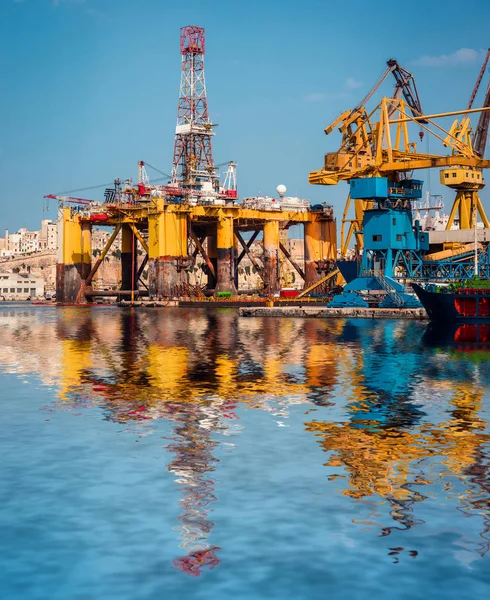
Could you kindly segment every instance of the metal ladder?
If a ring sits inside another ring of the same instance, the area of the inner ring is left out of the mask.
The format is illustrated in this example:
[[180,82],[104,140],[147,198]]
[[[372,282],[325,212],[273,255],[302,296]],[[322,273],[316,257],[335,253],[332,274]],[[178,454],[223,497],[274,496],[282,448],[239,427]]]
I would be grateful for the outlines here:
[[405,301],[403,298],[392,285],[389,281],[386,280],[384,274],[378,273],[375,275],[377,281],[380,285],[387,293],[399,309],[405,305]]

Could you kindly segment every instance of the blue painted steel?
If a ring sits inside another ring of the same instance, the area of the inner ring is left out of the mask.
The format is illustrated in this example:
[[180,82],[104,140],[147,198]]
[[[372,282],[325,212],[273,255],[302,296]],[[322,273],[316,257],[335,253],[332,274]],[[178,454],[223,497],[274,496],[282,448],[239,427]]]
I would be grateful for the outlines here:
[[[351,199],[374,200],[375,207],[364,212],[362,232],[364,241],[364,248],[360,268],[360,276],[347,284],[344,288],[343,294],[335,297],[329,306],[367,306],[366,302],[360,297],[359,292],[384,291],[386,295],[381,306],[414,307],[422,305],[413,294],[406,294],[404,286],[395,280],[465,280],[475,277],[474,260],[474,253],[472,252],[438,261],[425,260],[425,255],[429,249],[429,233],[421,230],[419,220],[413,223],[411,201],[422,197],[423,181],[411,179],[393,183],[382,177],[351,179]],[[490,279],[490,244],[486,250],[478,253],[478,277]]]
[[429,248],[429,233],[421,231],[418,220],[412,226],[412,212],[410,208],[398,208],[384,207],[365,211],[363,220],[364,250],[361,265],[361,273],[381,270],[386,277],[400,277],[400,266],[404,266],[408,272],[412,273],[414,267],[421,267],[423,255]]
[[387,177],[374,177],[370,178],[359,178],[350,180],[350,193],[351,199],[365,199],[369,200],[386,198],[388,195],[388,187],[389,183]]
[[341,308],[350,307],[361,308],[365,308],[369,307],[368,303],[364,300],[358,292],[353,290],[349,291],[345,291],[345,287],[342,294],[337,295],[329,302],[328,307],[331,308]]
[[422,198],[422,192],[423,182],[420,180],[409,179],[396,182],[390,181],[385,177],[372,177],[370,178],[355,178],[350,180],[350,193],[351,199],[379,200],[394,199],[400,199],[417,200]]
[[413,200],[417,200],[422,198],[423,181],[419,180],[410,179],[406,180],[403,180],[399,182],[389,182],[387,197],[390,198],[403,198]]
[[335,307],[348,306],[352,307],[367,306],[369,305],[363,300],[361,305],[358,301],[360,292],[366,292],[368,293],[373,291],[386,292],[385,300],[379,305],[383,307],[420,307],[421,305],[416,296],[411,293],[406,293],[404,285],[394,279],[384,276],[381,272],[376,274],[363,276],[357,278],[345,286],[342,294],[334,297],[328,306]]

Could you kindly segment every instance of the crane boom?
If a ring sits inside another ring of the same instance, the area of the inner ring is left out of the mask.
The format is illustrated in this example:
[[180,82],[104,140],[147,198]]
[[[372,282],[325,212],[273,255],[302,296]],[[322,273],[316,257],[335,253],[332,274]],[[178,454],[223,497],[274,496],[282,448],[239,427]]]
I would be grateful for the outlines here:
[[362,100],[354,110],[356,111],[363,108],[391,72],[394,76],[396,83],[393,97],[398,98],[403,94],[406,102],[414,116],[419,116],[423,114],[421,103],[418,93],[414,77],[411,73],[400,65],[396,59],[389,59],[387,62],[387,68],[383,74],[368,93]]
[[488,50],[476,82],[468,104],[467,109],[471,109],[475,98],[480,86],[483,77],[490,57],[490,48]]
[[49,194],[44,196],[44,198],[53,199],[63,202],[72,203],[82,205],[100,204],[100,202],[93,200],[91,200],[80,198],[68,196],[57,196],[53,194]]
[[[400,66],[395,59],[389,59],[387,63],[396,80],[395,93],[394,97],[398,99],[401,93],[415,118],[423,114],[421,103],[416,85],[414,76],[407,70]],[[424,123],[428,122],[425,120],[420,120],[420,122]]]
[[[480,115],[477,127],[475,132],[473,144],[474,151],[482,158],[484,157],[485,149],[487,141],[490,119],[490,113],[487,111],[483,111]],[[490,107],[490,83],[489,81],[483,105],[484,108]]]
[[[485,111],[480,114],[480,115],[473,139],[473,147],[476,154],[482,158],[483,158],[487,141],[488,132],[490,120],[490,115]],[[473,90],[469,101],[467,109],[471,109],[475,98],[478,92],[490,58],[490,49],[488,49]],[[487,88],[483,105],[484,108],[490,107],[490,81]]]

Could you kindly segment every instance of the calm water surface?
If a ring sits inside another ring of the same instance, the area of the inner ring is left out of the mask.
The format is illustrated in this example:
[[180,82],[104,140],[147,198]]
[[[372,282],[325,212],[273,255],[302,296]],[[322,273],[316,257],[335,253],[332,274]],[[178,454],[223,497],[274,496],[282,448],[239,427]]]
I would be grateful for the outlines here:
[[0,401],[2,420],[0,439],[0,595],[2,599],[63,600],[249,599],[484,598],[490,594],[490,346],[474,341],[489,335],[484,329],[437,332],[418,322],[353,320],[239,319],[236,310],[129,310],[4,306],[0,308]]

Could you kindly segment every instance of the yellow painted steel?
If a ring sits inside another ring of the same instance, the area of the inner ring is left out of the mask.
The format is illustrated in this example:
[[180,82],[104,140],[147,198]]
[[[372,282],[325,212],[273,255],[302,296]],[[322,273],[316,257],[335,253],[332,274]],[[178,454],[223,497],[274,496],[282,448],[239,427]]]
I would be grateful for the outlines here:
[[475,226],[474,221],[476,213],[480,216],[485,228],[490,227],[490,224],[485,212],[479,196],[478,191],[484,187],[485,184],[481,170],[471,169],[454,168],[440,171],[440,183],[456,190],[456,197],[446,226],[446,230],[450,230],[457,215],[460,229],[471,229]]
[[[447,249],[429,254],[424,257],[424,260],[429,261],[436,261],[445,259],[451,257],[474,251],[475,249],[475,243],[469,243],[457,248],[453,248]],[[477,243],[477,249],[481,249],[482,245]]]
[[279,248],[280,234],[279,225],[279,221],[269,221],[264,224],[263,231],[263,238],[264,250],[273,251],[277,251],[278,253]]
[[135,236],[147,254],[148,254],[149,249],[147,244],[143,237],[142,238],[141,234],[133,223],[130,223],[129,226],[133,232]]
[[148,250],[149,258],[158,258],[164,256],[169,256],[178,257],[187,255],[187,215],[182,212],[173,212],[165,210],[148,215]]
[[83,221],[81,225],[82,243],[82,262],[87,265],[91,265],[92,259],[92,228],[90,224]]
[[391,123],[406,123],[412,121],[416,121],[434,119],[443,117],[454,116],[464,114],[479,113],[483,112],[490,111],[490,107],[481,107],[483,108],[468,109],[457,111],[453,111],[444,113],[440,113],[428,115],[412,116],[408,116],[405,118],[394,119],[389,122]]
[[297,299],[302,298],[309,294],[312,291],[321,285],[327,282],[331,279],[340,275],[340,269],[335,269],[329,273],[321,279],[315,282],[307,288],[298,294]]
[[133,241],[134,235],[132,229],[127,225],[123,225],[121,232],[121,253],[132,253],[133,247]]
[[232,248],[234,244],[233,221],[233,217],[227,216],[219,219],[217,225],[217,249],[228,249]]
[[334,221],[319,221],[315,220],[305,224],[305,259],[314,262],[325,260],[336,260],[336,225]]
[[[312,255],[320,260],[335,259],[336,249],[336,236],[335,223],[329,213],[291,210],[267,211],[243,208],[239,205],[220,206],[169,204],[164,197],[155,199],[141,199],[132,203],[125,203],[102,205],[95,210],[109,217],[103,220],[103,226],[114,227],[115,233],[90,272],[86,282],[88,286],[118,231],[122,231],[122,253],[132,252],[135,237],[148,254],[149,259],[157,259],[161,257],[188,257],[188,237],[190,228],[194,227],[207,236],[207,254],[211,260],[217,258],[217,249],[231,249],[237,244],[234,231],[263,229],[266,244],[279,251],[279,232],[282,225],[298,223],[313,227],[318,237],[317,246]],[[81,255],[88,265],[91,261],[90,230],[93,224],[94,210],[75,214],[70,207],[62,208],[64,240],[61,246],[65,264],[80,262]]]
[[145,223],[149,217],[165,212],[186,215],[194,222],[232,218],[238,223],[249,222],[259,224],[270,220],[285,221],[296,223],[304,223],[319,217],[309,212],[301,212],[292,210],[268,211],[244,208],[239,205],[225,206],[191,206],[183,204],[165,204],[163,197],[149,203],[128,204],[106,207],[101,207],[108,213],[109,219],[104,221],[104,225],[115,225],[119,223]]
[[82,262],[83,253],[82,244],[82,226],[77,215],[74,215],[69,207],[65,207],[62,211],[62,237],[61,260],[62,264],[69,265],[78,264]]
[[[363,108],[344,113],[324,130],[329,135],[337,126],[342,135],[342,142],[338,151],[325,154],[324,168],[310,173],[309,182],[313,184],[332,185],[358,177],[373,177],[386,176],[396,178],[398,173],[427,168],[452,167],[448,172],[449,176],[441,175],[441,182],[458,190],[452,213],[451,223],[456,213],[460,212],[460,228],[470,228],[472,224],[472,209],[475,205],[485,225],[488,221],[476,191],[484,186],[481,169],[490,167],[490,162],[477,155],[472,147],[471,126],[466,116],[462,118],[461,123],[455,122],[448,132],[431,119],[490,110],[485,108],[417,116],[410,115],[406,103],[400,98],[384,98],[370,114]],[[413,122],[452,150],[450,155],[435,155],[417,152],[417,145],[409,140],[407,123]],[[356,218],[351,220],[347,219],[347,212],[351,202],[348,197],[343,220],[341,253],[345,255],[348,242],[354,232],[359,231],[359,225],[366,207],[356,200]],[[348,222],[350,228],[344,239],[345,226]],[[363,240],[358,234],[358,250]],[[474,183],[472,191],[466,191]]]
[[[341,227],[341,258],[345,257],[349,248],[353,234],[355,237],[356,254],[360,254],[364,247],[363,236],[358,234],[362,228],[362,222],[364,211],[373,207],[373,202],[368,200],[356,199],[354,201],[355,219],[347,219],[349,209],[351,204],[351,199],[349,193],[344,209]],[[346,235],[345,231],[345,225],[348,223],[350,224]]]

